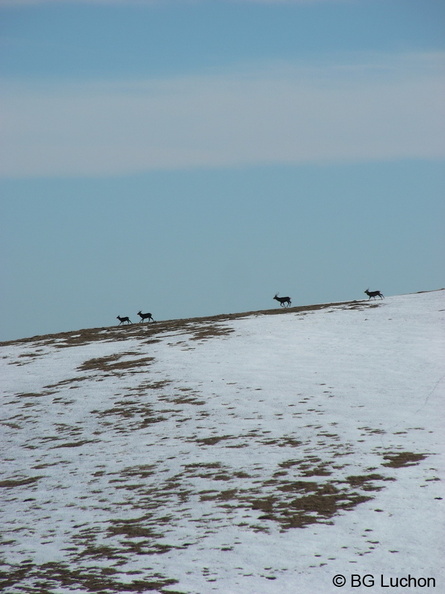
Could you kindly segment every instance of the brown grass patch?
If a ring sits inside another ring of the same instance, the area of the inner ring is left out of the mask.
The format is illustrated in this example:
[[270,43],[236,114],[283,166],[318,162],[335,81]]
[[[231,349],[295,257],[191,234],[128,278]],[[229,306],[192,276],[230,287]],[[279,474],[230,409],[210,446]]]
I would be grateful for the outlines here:
[[129,356],[137,353],[127,352],[88,360],[78,367],[78,370],[83,371],[89,370],[100,371],[105,371],[126,370],[143,366],[144,367],[153,361],[154,357],[144,357],[137,359],[132,359],[124,361],[118,361],[124,356]]
[[375,485],[375,481],[394,481],[397,479],[390,477],[385,477],[379,474],[371,474],[367,475],[352,475],[347,477],[346,480],[352,487],[361,487],[365,491],[381,491],[384,487],[380,485]]
[[96,443],[98,441],[96,440],[91,440],[85,439],[87,440],[81,440],[74,442],[68,442],[58,445],[53,446],[52,449],[63,448],[71,448],[80,447],[86,444],[92,443]]
[[247,497],[246,502],[254,509],[264,513],[257,519],[273,521],[279,524],[282,530],[287,530],[293,528],[302,528],[312,523],[325,522],[342,511],[349,510],[372,498],[355,492],[350,492],[338,489],[333,483],[325,483],[321,484],[312,482],[305,483],[301,482],[280,486],[278,490],[291,494],[304,491],[299,497],[294,498],[282,497],[272,494],[265,497]]
[[0,488],[14,488],[34,484],[44,476],[38,476],[36,477],[31,477],[11,479],[7,479],[0,481]]
[[[45,594],[52,591],[58,586],[66,589],[101,594],[107,594],[123,592],[145,593],[154,591],[162,594],[167,593],[166,587],[175,584],[177,580],[164,577],[157,573],[153,573],[143,579],[124,582],[117,580],[118,570],[111,568],[105,568],[74,566],[63,563],[51,562],[37,566],[29,561],[18,567],[13,566],[6,572],[0,572],[0,589],[10,588],[19,584],[25,579],[30,579],[35,583],[35,587],[31,587],[28,591],[37,594]],[[101,558],[121,560],[119,556],[114,556],[115,552],[104,547],[97,547],[95,553],[91,551],[93,558]],[[22,587],[18,586],[17,591],[25,591]],[[168,594],[175,594],[169,587]]]
[[204,445],[215,445],[222,441],[233,439],[233,436],[229,435],[224,435],[226,436],[216,436],[204,438],[201,438],[194,440],[198,443]]
[[397,468],[408,466],[412,466],[417,464],[429,456],[426,454],[417,454],[410,452],[400,452],[402,453],[385,454],[383,457],[387,462],[383,464],[383,466]]

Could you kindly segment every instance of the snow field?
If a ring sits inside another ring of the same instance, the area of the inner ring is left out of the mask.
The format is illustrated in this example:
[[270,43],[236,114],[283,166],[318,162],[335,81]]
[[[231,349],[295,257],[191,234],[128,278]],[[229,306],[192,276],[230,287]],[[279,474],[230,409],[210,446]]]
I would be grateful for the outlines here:
[[278,315],[255,315],[219,322],[198,322],[167,331],[151,326],[122,338],[98,329],[94,340],[72,344],[76,335],[1,346],[0,364],[2,381],[0,515],[3,531],[4,592],[35,592],[39,583],[50,592],[166,592],[239,594],[338,592],[331,582],[336,573],[346,575],[347,585],[339,591],[358,591],[349,585],[351,574],[434,576],[437,591],[445,591],[442,566],[444,445],[443,421],[445,335],[444,330],[445,290],[332,306],[314,311],[291,311]]

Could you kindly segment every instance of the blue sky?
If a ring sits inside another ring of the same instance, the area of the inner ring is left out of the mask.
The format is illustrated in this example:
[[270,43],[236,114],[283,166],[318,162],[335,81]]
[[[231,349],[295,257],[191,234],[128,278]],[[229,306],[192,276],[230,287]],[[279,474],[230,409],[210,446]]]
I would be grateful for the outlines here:
[[368,286],[388,295],[443,287],[445,158],[445,5],[439,0],[210,1],[0,0],[0,197],[2,308],[1,340],[114,323],[118,314],[137,320],[137,310],[150,311],[158,320],[274,307],[273,294],[291,294],[294,304],[360,299]]

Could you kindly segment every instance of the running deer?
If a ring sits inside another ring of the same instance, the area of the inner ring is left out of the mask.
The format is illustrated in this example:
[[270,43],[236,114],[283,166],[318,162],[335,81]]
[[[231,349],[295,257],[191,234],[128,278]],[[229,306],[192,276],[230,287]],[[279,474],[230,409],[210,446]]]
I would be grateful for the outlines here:
[[141,311],[139,311],[137,315],[139,315],[141,319],[140,322],[142,322],[146,320],[154,322],[154,320],[151,313],[141,313]]
[[289,297],[278,297],[278,292],[274,297],[273,299],[279,302],[281,307],[289,307],[291,304],[291,298]]
[[369,291],[369,288],[363,292],[368,295],[368,300],[372,298],[380,297],[381,299],[385,299],[384,298],[383,294],[379,291]]
[[123,324],[121,323],[126,323],[130,324],[132,323],[129,317],[122,317],[118,315],[116,319],[118,319],[120,321],[119,325]]

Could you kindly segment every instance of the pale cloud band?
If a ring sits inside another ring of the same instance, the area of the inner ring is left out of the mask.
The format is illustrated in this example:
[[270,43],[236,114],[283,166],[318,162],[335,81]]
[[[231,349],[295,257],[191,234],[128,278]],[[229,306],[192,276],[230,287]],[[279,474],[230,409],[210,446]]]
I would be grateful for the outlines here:
[[48,176],[103,176],[166,169],[244,166],[263,164],[291,164],[406,159],[443,159],[445,155],[445,132],[444,79],[440,68],[445,62],[443,54],[368,56],[365,61],[320,64],[309,67],[282,64],[240,69],[236,72],[155,80],[52,83],[23,83],[3,81],[0,97],[2,106],[0,175],[4,177]]

